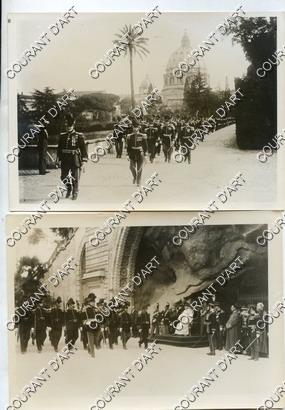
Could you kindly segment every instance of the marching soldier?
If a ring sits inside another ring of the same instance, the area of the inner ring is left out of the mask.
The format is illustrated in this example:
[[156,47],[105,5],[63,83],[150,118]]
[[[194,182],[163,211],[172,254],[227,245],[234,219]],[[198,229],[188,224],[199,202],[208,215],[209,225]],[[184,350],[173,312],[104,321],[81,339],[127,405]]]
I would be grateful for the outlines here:
[[156,146],[159,136],[159,128],[154,125],[153,120],[149,125],[149,126],[145,128],[145,132],[147,136],[147,140],[148,150],[150,157],[150,161],[152,164],[155,157],[156,151]]
[[86,318],[84,322],[85,327],[86,325],[88,344],[88,352],[91,356],[93,359],[95,356],[95,345],[97,348],[99,341],[98,343],[98,338],[100,331],[100,327],[98,323],[94,320],[97,312],[97,310],[95,306],[95,301],[96,297],[94,293],[90,293],[87,298],[88,305],[87,306],[85,310],[85,314]]
[[26,353],[31,332],[31,330],[33,326],[33,315],[31,311],[27,311],[25,316],[20,316],[20,318],[18,326],[18,332],[20,340],[20,345],[21,353]]
[[[108,338],[109,342],[109,348],[112,349],[113,349],[113,345],[116,344],[118,332],[119,320],[117,312],[113,310],[110,310],[110,314],[106,321]],[[115,299],[113,298],[112,297],[111,302],[115,303]]]
[[58,159],[61,163],[61,180],[64,181],[70,174],[73,178],[72,182],[66,184],[67,188],[66,199],[72,194],[72,199],[77,200],[79,186],[79,182],[81,170],[83,163],[87,161],[88,157],[86,148],[85,141],[83,134],[76,132],[74,128],[75,124],[75,120],[72,114],[67,114],[65,122],[66,128],[66,132],[61,134],[59,139],[57,151],[57,155]]
[[148,149],[147,143],[147,139],[146,135],[139,132],[139,127],[135,126],[134,128],[134,132],[128,135],[126,140],[127,146],[127,151],[130,161],[130,168],[133,178],[133,184],[137,184],[137,186],[140,186],[144,159]]
[[170,162],[174,144],[175,144],[175,128],[173,124],[168,120],[161,128],[162,147],[164,155],[165,161],[166,162]]
[[62,329],[64,325],[64,313],[61,308],[62,298],[58,297],[55,302],[55,307],[52,308],[50,314],[50,325],[51,329],[49,333],[51,343],[57,353],[58,350],[58,344],[60,340],[62,333]]
[[120,130],[119,125],[120,124],[115,124],[114,128],[113,135],[115,139],[115,146],[116,154],[116,158],[121,158],[121,157],[123,150],[123,141],[124,135],[123,131]]
[[122,311],[120,315],[119,320],[120,330],[123,347],[123,349],[127,350],[126,344],[131,335],[131,317],[129,313],[127,311],[127,304],[124,304],[122,307]]
[[139,346],[140,348],[143,343],[146,349],[148,346],[148,340],[150,325],[150,315],[147,311],[147,308],[148,307],[144,306],[141,313],[138,318],[139,320],[139,331],[140,335]]
[[215,308],[214,304],[210,303],[209,306],[209,311],[206,315],[205,323],[207,327],[207,332],[210,350],[209,354],[208,352],[207,354],[210,355],[215,355],[215,350],[217,346],[217,334],[218,324],[216,320],[216,315]]
[[65,339],[65,343],[69,346],[70,346],[69,349],[73,349],[71,348],[70,343],[74,346],[78,338],[79,334],[78,330],[80,326],[80,317],[79,313],[75,308],[75,303],[74,301],[71,297],[67,302],[67,309],[65,313],[65,326],[66,330]]
[[181,146],[180,144],[181,153],[184,157],[184,158],[185,163],[187,159],[189,165],[191,162],[191,148],[193,144],[192,145],[191,137],[193,133],[194,129],[191,127],[189,123],[187,123],[181,130],[180,140]]
[[85,318],[86,320],[86,315],[85,311],[87,306],[88,306],[88,300],[89,299],[85,298],[81,310],[80,315],[80,319],[82,324],[81,331],[81,342],[82,340],[84,350],[87,350],[88,343],[87,334],[87,329],[85,325],[84,324]]
[[134,308],[131,314],[132,330],[132,336],[136,338],[137,336],[138,338],[138,315],[139,317],[138,311]]
[[48,312],[43,306],[43,301],[41,300],[38,304],[34,311],[33,324],[32,332],[36,341],[37,348],[39,353],[41,353],[43,345],[47,335],[46,332],[47,327],[49,322]]

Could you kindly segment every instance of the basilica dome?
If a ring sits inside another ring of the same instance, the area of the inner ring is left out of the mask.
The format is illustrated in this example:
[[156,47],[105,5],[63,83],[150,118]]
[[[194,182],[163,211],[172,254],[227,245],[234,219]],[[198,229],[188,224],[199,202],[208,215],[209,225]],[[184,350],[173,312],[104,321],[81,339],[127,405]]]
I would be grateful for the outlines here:
[[172,72],[178,65],[179,63],[183,61],[189,56],[191,51],[190,42],[187,32],[185,31],[181,41],[181,46],[176,50],[172,53],[168,61],[166,69],[167,72],[170,71]]

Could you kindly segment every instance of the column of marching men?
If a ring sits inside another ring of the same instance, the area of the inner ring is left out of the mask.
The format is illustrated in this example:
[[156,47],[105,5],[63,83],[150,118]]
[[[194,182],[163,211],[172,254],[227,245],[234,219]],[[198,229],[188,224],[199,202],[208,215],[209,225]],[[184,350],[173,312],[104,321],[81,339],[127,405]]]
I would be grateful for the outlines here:
[[[193,133],[198,132],[200,141],[204,140],[205,133],[213,132],[218,129],[233,123],[235,118],[230,117],[217,120],[207,127],[207,132],[200,129],[204,120],[203,118],[183,118],[179,116],[172,116],[163,118],[158,115],[152,116],[148,115],[140,119],[126,117],[118,118],[118,122],[114,126],[113,134],[115,142],[116,158],[121,158],[123,153],[124,145],[128,157],[130,161],[130,168],[133,179],[133,183],[140,187],[143,166],[148,155],[150,163],[153,163],[154,159],[163,153],[164,162],[170,163],[172,158],[173,152],[177,151],[180,155],[176,161],[191,164],[191,148],[193,148]],[[124,131],[120,130],[120,121],[125,122],[129,125],[124,127]]]
[[[44,299],[39,302],[33,310],[20,317],[18,325],[18,337],[22,354],[27,352],[29,341],[41,352],[46,343],[47,335],[53,348],[57,351],[60,340],[64,337],[65,343],[78,344],[79,337],[85,350],[94,358],[96,350],[107,344],[111,350],[116,345],[120,345],[127,350],[127,342],[131,337],[138,338],[138,345],[147,348],[149,339],[153,340],[161,336],[184,337],[198,335],[208,340],[210,355],[215,355],[216,350],[229,350],[239,339],[244,349],[243,354],[248,355],[251,360],[258,360],[259,356],[268,357],[268,326],[264,320],[266,313],[263,303],[239,306],[235,303],[229,307],[222,308],[219,302],[208,303],[204,302],[198,309],[193,310],[189,301],[183,299],[170,306],[169,302],[161,311],[158,303],[151,316],[148,312],[148,306],[143,307],[141,311],[134,308],[130,311],[129,302],[116,304],[114,298],[110,299],[112,303],[117,308],[109,309],[106,301],[100,298],[97,304],[95,293],[90,293],[81,306],[70,297],[62,310],[62,300],[59,296],[54,302],[52,306],[48,306]],[[99,313],[101,320],[95,319]]]
[[[119,344],[120,339],[123,349],[127,349],[127,342],[131,336],[138,338],[139,348],[143,345],[147,349],[149,336],[150,322],[150,315],[147,311],[147,307],[145,307],[138,313],[135,309],[130,315],[129,311],[129,302],[117,304],[117,307],[112,310],[108,309],[108,315],[104,316],[101,314],[106,311],[107,305],[104,299],[100,299],[96,305],[96,296],[91,292],[81,306],[71,298],[68,299],[65,310],[62,307],[62,300],[59,296],[50,307],[44,298],[38,302],[32,311],[27,311],[25,315],[20,316],[20,320],[17,326],[18,330],[17,337],[20,343],[20,347],[21,353],[26,353],[29,349],[29,341],[36,346],[38,353],[42,352],[43,347],[47,345],[46,340],[48,335],[51,345],[57,353],[59,343],[63,337],[66,344],[75,345],[80,336],[84,349],[87,350],[91,357],[95,357],[95,349],[100,349],[102,344],[108,344],[110,349]],[[100,313],[99,320],[95,319]],[[110,300],[116,305],[115,300]],[[102,316],[105,320],[101,320]]]

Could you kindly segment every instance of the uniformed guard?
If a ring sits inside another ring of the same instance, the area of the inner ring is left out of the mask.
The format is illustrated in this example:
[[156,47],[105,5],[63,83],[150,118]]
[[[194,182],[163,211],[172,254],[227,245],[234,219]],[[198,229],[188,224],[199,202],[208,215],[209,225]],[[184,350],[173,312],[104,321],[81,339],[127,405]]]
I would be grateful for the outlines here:
[[217,330],[218,324],[217,324],[215,308],[214,304],[210,303],[209,306],[209,310],[207,314],[206,315],[205,322],[206,326],[206,330],[208,337],[210,352],[206,354],[211,355],[215,355],[215,350],[217,346]]
[[222,310],[218,302],[215,305],[216,320],[217,324],[216,340],[217,344],[217,348],[218,350],[222,350],[225,344],[225,313],[223,309]]
[[159,136],[159,128],[154,125],[153,121],[151,121],[149,125],[145,128],[145,132],[147,136],[147,142],[150,161],[152,164],[155,157],[156,151],[156,146]]
[[191,137],[195,129],[191,127],[189,121],[186,125],[181,128],[180,135],[180,144],[181,153],[184,157],[184,161],[186,162],[187,161],[189,165],[191,162],[191,149],[193,145],[192,140],[191,142]]
[[32,333],[34,333],[34,335],[36,342],[37,348],[39,353],[41,353],[43,345],[47,335],[46,332],[47,327],[49,323],[49,319],[48,312],[43,306],[43,301],[41,300],[38,304],[33,313],[34,313],[33,318],[33,324]]
[[31,332],[31,330],[33,326],[33,315],[31,311],[27,311],[24,317],[20,316],[20,318],[18,326],[19,337],[20,341],[20,345],[21,353],[26,353]]
[[58,350],[58,346],[60,339],[62,335],[62,329],[64,325],[64,313],[61,307],[62,300],[61,297],[58,297],[55,302],[55,306],[51,309],[50,316],[50,325],[51,329],[49,333],[51,343],[57,353]]
[[40,175],[46,175],[47,159],[48,137],[48,134],[46,129],[42,129],[39,133],[38,138],[38,146],[39,172]]
[[148,148],[147,143],[147,139],[146,135],[139,132],[139,127],[135,126],[134,128],[134,132],[127,136],[127,151],[130,161],[130,168],[133,178],[133,184],[137,184],[137,186],[140,186],[143,166],[144,162],[144,158],[147,152]]
[[124,132],[120,130],[119,123],[117,124],[115,124],[114,128],[113,135],[115,139],[115,146],[116,154],[116,158],[121,158],[123,150],[123,144]]
[[94,320],[96,315],[96,311],[95,302],[96,297],[94,293],[90,293],[87,298],[88,304],[85,310],[86,320],[85,318],[84,325],[86,326],[88,343],[88,353],[92,356],[90,357],[95,358],[95,348],[98,344],[98,336],[100,332],[100,327],[98,323]]
[[170,162],[173,149],[175,142],[175,128],[173,124],[171,124],[169,120],[161,127],[162,148],[163,150],[165,162]]
[[124,304],[122,307],[122,311],[120,314],[119,319],[119,323],[121,336],[123,347],[123,349],[127,350],[126,344],[131,335],[131,326],[132,322],[131,321],[131,317],[127,310],[128,306],[128,304]]
[[88,306],[88,298],[84,298],[84,302],[81,308],[80,314],[81,324],[82,322],[81,333],[81,342],[82,340],[84,350],[87,350],[88,343],[87,334],[87,329],[84,323],[85,319],[86,319],[86,315],[85,311],[87,306]]
[[157,303],[156,307],[153,314],[151,322],[151,338],[156,337],[159,335],[159,330],[161,317],[161,313],[159,310],[159,303]]
[[[114,310],[110,309],[110,313],[107,319],[106,320],[107,334],[109,342],[109,348],[113,350],[113,345],[116,344],[117,339],[118,335],[119,320],[118,313]],[[113,297],[110,301],[114,304],[115,304],[115,300]]]
[[144,306],[138,318],[139,329],[140,337],[139,344],[139,346],[140,348],[143,343],[146,349],[148,346],[148,341],[150,325],[150,315],[147,311],[147,306]]
[[70,174],[73,178],[72,183],[66,184],[67,188],[66,199],[72,194],[72,198],[73,200],[77,199],[79,186],[79,182],[81,170],[83,163],[87,161],[88,157],[86,148],[85,141],[83,134],[76,132],[74,128],[75,124],[74,118],[72,114],[67,114],[65,120],[66,132],[61,134],[59,139],[57,151],[57,155],[58,159],[61,163],[61,180],[64,181]]
[[69,347],[69,349],[72,349],[72,346],[70,346],[70,342],[74,347],[76,341],[78,338],[79,334],[78,330],[80,326],[80,317],[79,313],[75,308],[75,304],[74,299],[70,298],[67,302],[67,309],[65,313],[65,325],[66,329],[65,342]]

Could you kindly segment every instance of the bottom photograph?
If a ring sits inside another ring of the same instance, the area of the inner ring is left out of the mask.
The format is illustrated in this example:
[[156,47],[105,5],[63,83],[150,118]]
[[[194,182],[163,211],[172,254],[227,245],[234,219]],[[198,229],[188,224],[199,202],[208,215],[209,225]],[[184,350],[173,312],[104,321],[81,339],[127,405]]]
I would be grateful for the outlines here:
[[[9,383],[10,399],[7,409],[135,409],[163,410],[235,408],[281,408],[284,403],[284,350],[283,327],[285,305],[282,293],[282,273],[281,234],[269,241],[270,226],[278,216],[278,212],[225,212],[211,215],[210,221],[194,223],[194,219],[202,221],[200,213],[153,213],[128,214],[124,219],[115,214],[87,214],[78,216],[46,215],[33,227],[8,247],[9,317],[6,324],[9,334]],[[7,218],[7,232],[20,231],[24,214]]]

